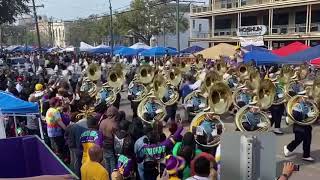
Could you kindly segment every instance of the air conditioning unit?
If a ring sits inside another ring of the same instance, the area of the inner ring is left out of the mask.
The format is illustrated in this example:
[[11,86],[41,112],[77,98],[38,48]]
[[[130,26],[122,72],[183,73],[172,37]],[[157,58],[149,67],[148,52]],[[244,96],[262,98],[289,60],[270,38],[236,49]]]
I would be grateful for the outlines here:
[[273,28],[272,30],[272,34],[280,34],[281,30],[280,32],[280,28]]

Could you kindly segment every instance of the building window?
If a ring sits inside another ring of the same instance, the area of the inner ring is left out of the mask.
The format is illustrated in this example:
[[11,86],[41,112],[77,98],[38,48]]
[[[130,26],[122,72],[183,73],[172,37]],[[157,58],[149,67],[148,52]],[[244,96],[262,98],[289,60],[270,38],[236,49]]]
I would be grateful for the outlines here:
[[192,22],[193,26],[192,24],[193,28],[194,30],[196,25],[195,21],[194,19]]
[[203,31],[202,30],[202,24],[199,24],[199,32]]

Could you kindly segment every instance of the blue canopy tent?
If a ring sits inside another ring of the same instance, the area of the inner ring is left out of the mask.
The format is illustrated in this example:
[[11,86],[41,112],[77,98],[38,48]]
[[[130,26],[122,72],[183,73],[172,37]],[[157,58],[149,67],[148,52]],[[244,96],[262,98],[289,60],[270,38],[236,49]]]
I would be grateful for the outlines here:
[[249,46],[243,47],[244,50],[251,51],[257,51],[270,52],[269,50],[263,47],[256,46],[252,45],[247,45]]
[[113,47],[113,52],[114,52],[123,48],[124,48],[126,47],[121,45],[117,45]]
[[97,47],[95,48],[94,48],[90,50],[89,49],[89,53],[96,54],[101,54],[110,53],[111,52],[111,48],[109,47]]
[[155,47],[153,48],[152,48],[148,50],[146,50],[140,53],[141,56],[150,56],[148,57],[157,56],[171,55],[175,55],[179,53],[178,52],[168,48],[162,47]]
[[[38,104],[25,101],[22,100],[6,92],[2,91],[0,91],[0,115],[5,116],[13,116],[14,118],[15,127],[17,127],[16,118],[18,116],[34,116],[39,115],[39,109]],[[43,138],[43,134],[41,122],[40,118],[38,118],[39,122],[40,132],[42,140]]]
[[245,63],[249,63],[253,61],[254,61],[256,65],[261,65],[274,64],[278,64],[278,63],[277,59],[279,58],[278,56],[273,54],[270,52],[261,51],[257,50],[253,50],[253,51],[246,53],[243,58]]
[[199,46],[195,46],[197,45],[186,48],[182,50],[181,49],[181,53],[186,54],[191,54],[199,52],[205,49]]
[[138,54],[138,50],[126,47],[124,47],[120,49],[115,51],[114,53],[115,55],[124,56],[134,56]]
[[177,48],[171,47],[167,47],[167,48],[172,50],[177,51]]
[[29,46],[22,46],[14,50],[12,51],[14,52],[32,52],[33,50],[33,48]]
[[294,54],[288,56],[282,57],[280,57],[276,60],[278,64],[302,64],[306,62],[308,62],[316,58],[320,57],[320,45],[314,47],[312,47],[300,52],[298,52]]

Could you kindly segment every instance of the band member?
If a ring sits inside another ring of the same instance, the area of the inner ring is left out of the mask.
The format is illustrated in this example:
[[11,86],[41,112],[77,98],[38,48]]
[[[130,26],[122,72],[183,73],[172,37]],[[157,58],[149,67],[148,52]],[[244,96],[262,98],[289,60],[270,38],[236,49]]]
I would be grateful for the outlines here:
[[250,95],[249,94],[249,90],[246,86],[245,88],[245,85],[242,85],[238,87],[241,89],[238,96],[236,100],[238,105],[240,108],[246,106],[244,105],[248,105],[250,103],[251,99]]
[[222,124],[219,122],[220,118],[219,116],[216,116],[212,114],[206,114],[206,116],[205,118],[195,130],[197,132],[195,132],[197,140],[200,144],[207,145],[213,144],[220,140],[220,135],[222,134],[223,128]]
[[[293,131],[295,135],[295,139],[290,143],[286,146],[284,146],[284,154],[286,157],[291,155],[291,154],[302,141],[303,143],[303,157],[302,159],[306,161],[314,161],[314,160],[310,155],[310,151],[312,135],[312,126],[310,125],[300,125],[294,122],[293,127]],[[293,109],[293,118],[297,121],[303,122],[306,118],[313,117],[316,115],[315,113],[310,110],[311,104],[309,104],[307,100],[308,96],[305,96],[306,91],[301,91],[303,92],[299,92],[299,95],[302,95],[298,102],[295,105]]]
[[298,94],[298,92],[300,92],[304,90],[303,86],[302,86],[300,82],[299,84],[299,81],[297,73],[295,73],[295,74],[292,78],[293,83],[290,90],[289,89],[289,94],[290,96],[294,96]]
[[[282,134],[284,133],[280,130],[281,126],[281,120],[284,113],[285,108],[284,103],[280,103],[282,104],[274,104],[270,107],[269,111],[270,110],[272,116],[271,119],[271,126],[275,125],[275,129],[272,131],[276,134]],[[275,102],[277,102],[283,98],[284,97],[284,93],[282,88],[280,86],[279,82],[278,82],[276,77],[272,77],[270,80],[275,83],[276,89]]]
[[[166,122],[170,119],[171,121],[175,121],[176,114],[177,108],[177,102],[172,105],[167,105],[166,108],[167,115],[164,120],[164,122]],[[170,85],[170,87],[168,87],[164,96],[162,99],[163,102],[167,102],[172,99],[174,98],[175,94],[174,94],[176,90],[175,91],[175,87]]]
[[238,86],[238,82],[237,78],[233,76],[228,73],[225,73],[223,76],[223,78],[230,88],[234,88]]
[[266,127],[265,122],[262,121],[262,118],[260,113],[260,109],[257,105],[257,101],[255,96],[252,101],[249,104],[249,111],[244,115],[244,119],[242,120],[242,124],[245,130],[249,131],[253,131],[257,130],[262,127]]
[[156,99],[154,96],[153,98],[152,98],[146,102],[145,107],[146,111],[143,116],[144,116],[145,119],[149,122],[150,122],[154,121],[157,115],[163,112],[160,108],[159,110],[159,104],[157,104]]
[[201,96],[198,94],[202,92],[200,90],[196,90],[196,96],[194,96],[186,102],[186,107],[189,117],[188,116],[188,121],[191,121],[195,115],[193,115],[189,112],[196,112],[202,109],[206,108],[207,104],[205,104],[203,100],[204,100],[202,96]]

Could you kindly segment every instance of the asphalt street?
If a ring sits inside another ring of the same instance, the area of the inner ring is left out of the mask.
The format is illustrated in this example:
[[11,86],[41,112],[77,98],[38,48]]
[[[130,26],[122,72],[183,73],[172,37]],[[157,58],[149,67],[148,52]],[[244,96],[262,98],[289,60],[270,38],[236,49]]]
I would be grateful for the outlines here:
[[[277,136],[276,156],[279,164],[275,167],[279,172],[281,168],[282,170],[281,164],[285,161],[291,161],[295,163],[300,165],[300,171],[293,174],[290,180],[320,180],[320,125],[314,125],[312,135],[311,156],[316,160],[312,163],[306,162],[301,160],[302,156],[302,144],[297,148],[292,156],[285,158],[283,154],[283,147],[293,140],[294,136],[292,132],[292,127],[285,124],[283,119],[282,128],[284,135]],[[132,111],[130,107],[130,103],[127,99],[127,92],[121,92],[121,104],[120,109],[126,113],[128,121],[132,119]],[[235,130],[234,118],[230,115],[226,115],[222,117],[223,122],[224,120],[226,130],[225,133],[232,132]],[[183,109],[180,105],[177,112],[184,118],[184,113]]]

